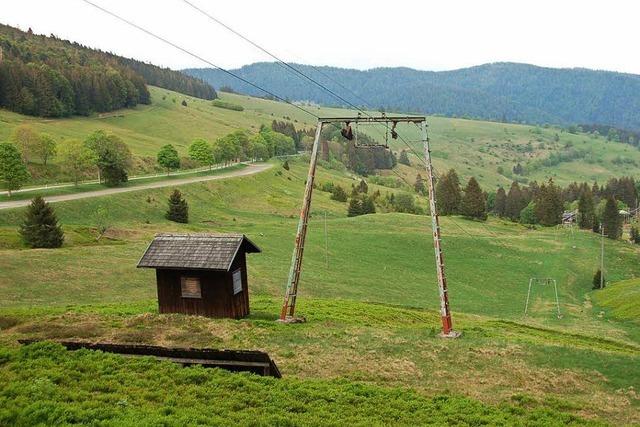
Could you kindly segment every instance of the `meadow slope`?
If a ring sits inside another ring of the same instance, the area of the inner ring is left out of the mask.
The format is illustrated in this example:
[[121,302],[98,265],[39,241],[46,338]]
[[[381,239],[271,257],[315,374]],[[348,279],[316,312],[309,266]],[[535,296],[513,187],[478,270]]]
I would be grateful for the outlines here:
[[[347,219],[346,204],[330,200],[328,192],[315,192],[300,293],[299,313],[308,318],[306,325],[279,325],[275,323],[289,262],[306,169],[304,159],[290,162],[290,171],[278,167],[253,176],[180,186],[191,207],[191,224],[181,225],[164,220],[165,202],[171,188],[143,190],[93,199],[64,202],[54,205],[68,236],[64,247],[57,250],[24,250],[16,233],[22,209],[0,211],[0,346],[6,349],[0,365],[0,375],[17,385],[22,368],[46,382],[53,374],[49,357],[38,350],[16,352],[17,338],[81,339],[225,348],[259,348],[271,353],[290,382],[278,385],[252,378],[241,380],[274,394],[279,387],[293,387],[301,400],[315,384],[333,395],[366,385],[374,387],[362,403],[367,405],[380,393],[396,393],[387,387],[399,387],[434,400],[445,391],[449,399],[473,399],[471,403],[454,400],[469,423],[480,422],[480,413],[498,415],[499,407],[518,417],[549,410],[556,422],[585,422],[562,414],[615,423],[639,423],[640,334],[635,326],[592,308],[591,277],[597,262],[599,240],[592,232],[569,232],[548,228],[530,229],[493,219],[484,224],[455,217],[442,218],[447,267],[455,325],[465,334],[461,340],[445,341],[438,338],[437,295],[428,217],[404,214],[377,214]],[[249,258],[252,315],[239,321],[156,314],[154,272],[134,267],[154,233],[163,232],[225,231],[246,233],[264,252]],[[639,249],[620,242],[607,242],[609,279],[615,281],[640,277]],[[522,317],[528,279],[534,275],[557,278],[563,318],[557,319],[551,289],[535,288],[529,317]],[[139,409],[126,416],[145,415],[149,404],[174,406],[165,419],[184,420],[186,400],[159,395],[144,397]],[[117,387],[105,383],[95,390],[109,414],[117,396],[137,402],[132,384]],[[124,378],[135,365],[115,368],[113,356],[67,355],[58,359],[73,367],[85,357]],[[225,388],[230,376],[194,371],[196,378],[182,380],[199,395],[198,380]],[[95,212],[98,207],[108,210],[111,228],[105,238],[95,241]],[[63,394],[47,400],[52,407],[86,417],[85,408],[67,403]],[[318,182],[356,183],[350,175],[320,168]],[[292,423],[312,422],[324,409],[305,404]],[[392,407],[358,423],[387,423]],[[65,393],[86,393],[85,385],[63,381]],[[327,403],[336,413],[336,423],[348,419],[337,401]],[[329,253],[324,252],[323,216],[327,213]],[[26,417],[35,408],[20,407],[9,416]],[[19,396],[3,390],[0,397],[11,403]],[[523,418],[506,419],[502,424],[527,423]],[[370,190],[398,191],[370,184]],[[439,405],[438,416],[447,416],[446,406]],[[235,410],[254,407],[245,400]],[[397,422],[417,422],[399,415]],[[417,408],[430,404],[421,400]],[[153,369],[174,369],[165,365]]]
[[[519,163],[528,167],[529,171],[525,176],[515,176],[523,181],[544,180],[552,176],[560,185],[575,181],[598,181],[602,183],[612,176],[637,175],[640,170],[640,150],[631,146],[584,134],[570,134],[557,128],[543,128],[521,125],[437,117],[428,117],[436,173],[441,173],[454,166],[465,179],[473,175],[489,190],[499,185],[508,186],[513,179],[512,168]],[[220,99],[243,107],[245,111],[237,111],[216,107],[210,102],[155,87],[150,87],[152,103],[110,113],[64,119],[46,119],[30,117],[0,110],[0,140],[8,140],[14,128],[21,124],[30,124],[35,130],[48,133],[58,140],[65,138],[84,138],[98,128],[117,134],[129,145],[136,156],[147,157],[152,164],[160,147],[166,144],[173,144],[181,155],[185,155],[192,140],[200,137],[213,140],[237,129],[257,132],[262,124],[268,125],[274,120],[291,120],[297,128],[315,128],[315,118],[285,103],[221,92]],[[399,132],[416,153],[423,153],[419,134],[414,125],[398,125]],[[356,113],[348,110],[310,105],[302,106],[319,116],[342,116]],[[410,151],[413,167],[399,169],[412,183],[417,173],[423,171],[422,162]],[[384,127],[360,129],[380,141],[384,139]],[[545,161],[553,153],[566,155],[564,160],[554,164]],[[395,151],[408,148],[401,140],[391,140],[391,147]],[[187,107],[180,105],[184,99],[187,103]]]

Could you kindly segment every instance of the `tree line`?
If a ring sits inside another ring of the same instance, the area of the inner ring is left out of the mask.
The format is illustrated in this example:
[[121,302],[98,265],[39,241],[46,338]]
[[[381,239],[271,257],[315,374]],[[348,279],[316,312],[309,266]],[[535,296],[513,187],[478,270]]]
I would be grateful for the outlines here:
[[604,185],[573,182],[563,188],[555,184],[552,179],[540,184],[534,181],[527,186],[522,186],[517,182],[513,182],[508,191],[501,187],[494,193],[483,192],[475,179],[471,177],[465,188],[461,187],[460,180],[456,171],[452,169],[445,174],[439,177],[436,188],[437,201],[440,215],[453,215],[458,214],[477,219],[485,219],[488,213],[492,213],[501,218],[530,225],[539,224],[545,226],[552,226],[560,224],[564,221],[576,221],[580,228],[603,232],[610,238],[617,239],[622,236],[622,217],[619,211],[637,208],[640,186],[632,177],[612,178]]
[[157,67],[92,49],[51,36],[34,35],[30,30],[26,32],[0,24],[0,106],[22,114],[46,117],[64,117],[72,115],[88,115],[94,112],[105,112],[150,103],[150,94],[147,88],[147,83],[199,97],[211,99],[216,97],[215,91],[208,84],[178,72]]
[[[8,142],[0,143],[0,183],[9,193],[20,188],[29,181],[31,175],[27,166],[35,162],[41,162],[44,166],[54,157],[64,172],[76,185],[89,174],[98,172],[98,181],[108,186],[116,186],[128,182],[128,175],[133,166],[134,160],[128,145],[118,136],[98,129],[83,140],[75,139],[66,139],[56,142],[50,135],[37,133],[29,125],[21,125],[15,129]],[[217,139],[211,143],[202,138],[195,139],[188,148],[189,158],[199,165],[212,167],[216,164],[227,165],[234,162],[250,160],[266,160],[272,157],[295,154],[296,148],[293,139],[262,125],[260,132],[253,134],[239,130]],[[168,144],[159,149],[156,159],[158,166],[169,173],[181,167],[182,161],[174,145]]]

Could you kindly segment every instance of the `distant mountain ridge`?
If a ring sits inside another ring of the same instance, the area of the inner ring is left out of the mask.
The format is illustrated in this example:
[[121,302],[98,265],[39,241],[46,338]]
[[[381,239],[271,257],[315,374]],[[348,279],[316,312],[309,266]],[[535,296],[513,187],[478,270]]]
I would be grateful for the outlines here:
[[[364,71],[323,66],[320,73],[311,66],[295,64],[293,65],[357,106],[364,103],[339,85],[345,86],[367,101],[370,108],[410,112],[517,122],[558,124],[563,125],[584,123],[606,125],[633,130],[640,130],[640,76],[636,75],[579,68],[557,69],[517,63],[493,63],[450,71],[423,71],[406,68],[377,68]],[[279,64],[265,62],[248,65],[232,71],[244,78],[268,89],[286,99],[311,101],[323,104],[344,106],[344,104],[316,86],[284,70]],[[226,86],[245,94],[264,96],[260,91],[218,70],[201,68],[183,70],[186,74],[203,79],[217,88]]]

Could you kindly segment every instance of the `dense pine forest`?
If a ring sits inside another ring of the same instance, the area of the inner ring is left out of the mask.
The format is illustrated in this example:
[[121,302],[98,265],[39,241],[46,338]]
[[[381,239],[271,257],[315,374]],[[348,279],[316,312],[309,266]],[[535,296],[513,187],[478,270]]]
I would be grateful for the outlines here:
[[0,24],[0,106],[22,114],[46,117],[63,117],[73,115],[88,115],[94,112],[105,112],[151,102],[146,83],[194,96],[207,99],[216,99],[216,92],[211,86],[201,81],[178,72],[96,50],[52,36],[34,35],[31,30],[26,32]]
[[[359,106],[366,102],[369,108],[499,121],[567,125],[582,123],[613,126],[621,129],[640,130],[640,75],[583,69],[555,69],[515,63],[493,63],[458,70],[434,72],[402,68],[377,68],[363,71],[359,70],[294,64],[298,69],[344,97],[352,103]],[[342,102],[327,92],[301,79],[291,78],[275,63],[255,63],[233,71],[237,74],[288,99],[344,106]],[[216,87],[228,87],[235,91],[264,97],[261,92],[217,70],[211,69],[187,69],[186,73],[203,79]],[[345,87],[351,89],[353,93],[343,91]]]

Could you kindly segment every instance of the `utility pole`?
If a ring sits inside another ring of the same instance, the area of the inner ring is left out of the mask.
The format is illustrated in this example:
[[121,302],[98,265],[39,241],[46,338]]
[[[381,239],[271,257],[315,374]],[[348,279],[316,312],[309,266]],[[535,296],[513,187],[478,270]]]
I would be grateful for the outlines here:
[[604,289],[604,237],[605,237],[603,224],[601,221],[600,225],[601,235],[601,241],[600,272],[600,289]]
[[435,185],[435,181],[431,158],[427,126],[426,121],[421,124],[426,167],[428,177],[429,195],[430,211],[432,223],[432,230],[434,245],[436,266],[440,299],[440,303],[442,326],[442,330],[441,337],[450,338],[458,338],[461,334],[453,330],[453,326],[449,304],[447,284],[444,266],[444,262],[443,253],[441,245],[441,238],[439,220],[436,204]]

